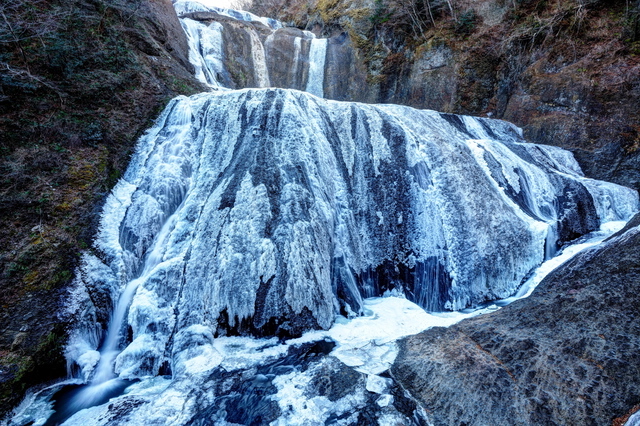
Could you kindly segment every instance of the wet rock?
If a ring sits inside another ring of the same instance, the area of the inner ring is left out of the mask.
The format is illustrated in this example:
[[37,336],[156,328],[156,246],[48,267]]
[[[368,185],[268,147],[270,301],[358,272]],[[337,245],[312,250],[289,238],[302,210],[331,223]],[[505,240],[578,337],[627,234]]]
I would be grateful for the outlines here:
[[362,386],[364,382],[363,375],[348,367],[337,359],[329,356],[326,361],[316,370],[315,375],[310,383],[310,385],[318,395],[327,397],[331,401],[335,401],[349,394],[354,393],[357,386]]

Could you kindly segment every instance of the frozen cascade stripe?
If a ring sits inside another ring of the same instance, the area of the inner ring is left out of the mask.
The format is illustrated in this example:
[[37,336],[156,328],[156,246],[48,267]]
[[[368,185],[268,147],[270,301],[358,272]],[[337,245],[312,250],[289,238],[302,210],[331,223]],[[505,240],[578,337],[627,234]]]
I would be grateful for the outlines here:
[[324,97],[324,71],[327,48],[327,39],[314,39],[311,40],[311,46],[309,56],[310,57],[309,64],[308,81],[306,89],[307,92],[320,97]]
[[213,87],[220,87],[219,76],[224,73],[223,56],[222,25],[214,21],[208,25],[187,18],[179,20],[185,32],[189,46],[189,61],[194,66],[195,76],[198,80]]

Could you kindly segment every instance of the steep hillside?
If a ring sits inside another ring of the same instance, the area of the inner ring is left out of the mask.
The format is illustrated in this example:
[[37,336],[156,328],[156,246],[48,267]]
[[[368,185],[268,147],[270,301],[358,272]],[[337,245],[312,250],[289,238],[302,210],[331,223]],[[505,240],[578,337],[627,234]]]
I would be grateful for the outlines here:
[[64,362],[60,352],[65,325],[60,303],[65,297],[65,286],[71,279],[79,251],[88,247],[101,203],[126,166],[135,141],[170,98],[180,93],[190,93],[201,90],[190,74],[185,37],[169,0],[36,0],[7,0],[0,3],[0,240],[3,244],[0,255],[0,416],[18,399],[24,390],[35,382],[64,375]]
[[624,0],[611,1],[593,0],[546,1],[538,0],[317,0],[309,2],[273,0],[266,2],[253,2],[252,11],[258,14],[276,17],[287,23],[328,36],[348,34],[359,65],[351,69],[362,69],[368,90],[344,88],[342,92],[359,101],[403,104],[442,111],[507,119],[524,128],[525,136],[533,142],[560,146],[572,150],[588,175],[633,187],[640,188],[640,101],[640,2]]

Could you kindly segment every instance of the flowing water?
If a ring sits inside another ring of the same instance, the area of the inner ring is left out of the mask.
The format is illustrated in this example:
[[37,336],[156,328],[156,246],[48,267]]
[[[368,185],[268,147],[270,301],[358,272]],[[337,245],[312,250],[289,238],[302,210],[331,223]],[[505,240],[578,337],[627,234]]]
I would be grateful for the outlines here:
[[[195,76],[202,82],[219,89],[226,87],[247,87],[264,88],[273,86],[304,90],[322,98],[324,94],[324,80],[328,39],[318,38],[311,32],[283,28],[281,23],[243,12],[222,9],[195,2],[180,1],[174,4],[178,13],[189,44],[189,59],[195,69]],[[209,12],[216,16],[237,19],[237,23],[232,25],[226,19],[216,20],[197,21],[191,18],[193,12]],[[241,46],[227,46],[225,39],[232,39]],[[257,22],[270,29],[265,32],[264,28],[256,27]],[[250,52],[247,58],[236,52]]]
[[324,69],[326,57],[327,45],[327,39],[312,39],[311,42],[309,66],[309,75],[306,90],[308,92],[319,97],[323,97],[324,93]]
[[222,24],[215,22],[208,25],[189,19],[182,19],[181,23],[185,32],[189,46],[189,59],[194,67],[196,78],[202,82],[215,87],[220,87],[219,81],[219,76],[224,73],[223,54]]

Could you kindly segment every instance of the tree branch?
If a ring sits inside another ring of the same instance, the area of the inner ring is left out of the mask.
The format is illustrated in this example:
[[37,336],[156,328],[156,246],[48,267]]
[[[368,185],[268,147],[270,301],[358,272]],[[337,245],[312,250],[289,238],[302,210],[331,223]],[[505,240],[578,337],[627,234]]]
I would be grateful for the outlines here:
[[61,107],[64,103],[63,94],[58,88],[42,79],[34,75],[27,69],[26,71],[13,68],[6,62],[0,62],[3,66],[6,71],[11,75],[21,77],[26,77],[54,91],[58,95],[60,102]]
[[13,38],[13,41],[19,49],[25,65],[26,69],[30,74],[30,70],[26,54],[20,43],[19,39],[14,30],[6,15],[3,10],[0,10],[0,14],[8,28]]

